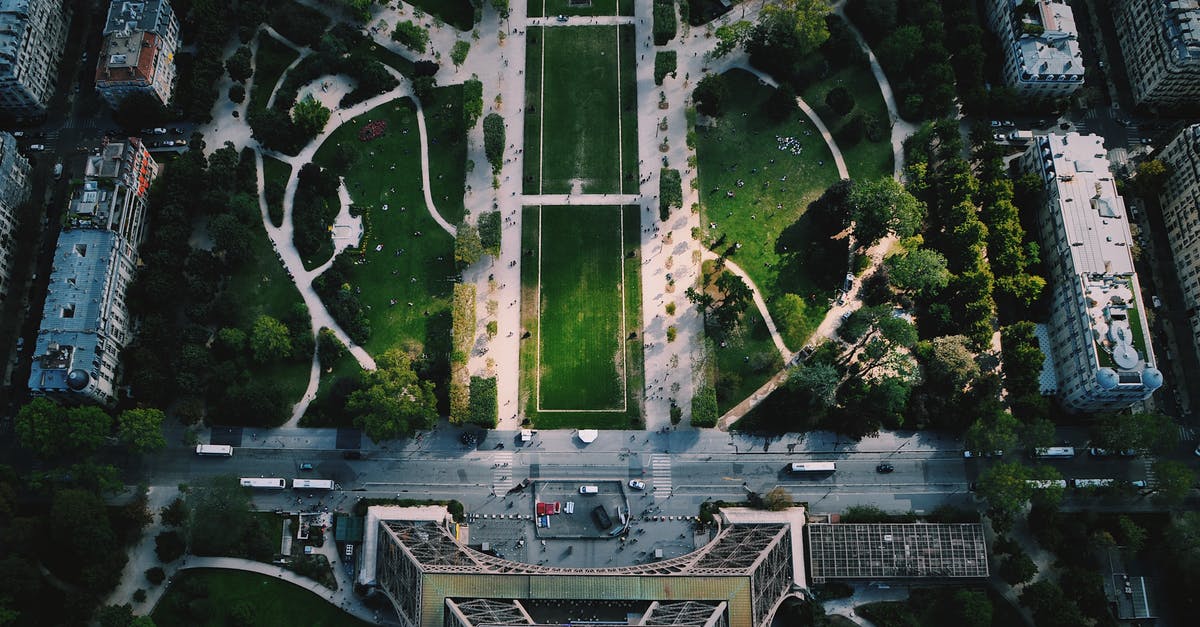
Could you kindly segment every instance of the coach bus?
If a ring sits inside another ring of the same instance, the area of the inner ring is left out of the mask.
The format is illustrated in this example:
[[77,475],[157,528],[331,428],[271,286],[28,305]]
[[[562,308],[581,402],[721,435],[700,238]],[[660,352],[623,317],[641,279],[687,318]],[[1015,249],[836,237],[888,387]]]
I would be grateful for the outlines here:
[[789,472],[798,474],[805,473],[831,473],[836,470],[836,466],[835,462],[801,462],[797,463],[791,463],[789,467]]
[[334,482],[331,480],[307,479],[295,478],[292,481],[292,489],[299,489],[331,490],[334,489]]
[[1115,481],[1112,479],[1073,479],[1072,482],[1073,487],[1078,489],[1087,488],[1091,488],[1108,487],[1113,485]]
[[201,444],[196,447],[196,454],[203,456],[210,456],[231,457],[233,454],[233,447],[228,445],[209,445]]
[[1068,486],[1066,480],[1027,480],[1026,483],[1032,487],[1037,489],[1060,488],[1064,489]]
[[284,489],[286,486],[286,481],[282,478],[262,478],[242,477],[240,481],[241,486],[258,489]]
[[1075,449],[1072,447],[1043,447],[1034,449],[1034,457],[1041,459],[1058,459],[1073,458],[1075,455]]

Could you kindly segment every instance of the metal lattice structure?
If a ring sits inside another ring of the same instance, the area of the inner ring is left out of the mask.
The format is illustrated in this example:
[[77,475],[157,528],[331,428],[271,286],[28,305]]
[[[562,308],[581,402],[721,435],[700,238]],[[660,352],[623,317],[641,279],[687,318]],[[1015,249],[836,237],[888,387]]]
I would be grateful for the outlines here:
[[454,600],[447,598],[446,603],[445,627],[474,627],[478,625],[535,625],[533,620],[518,601],[502,601],[487,599]]
[[925,523],[899,524],[807,524],[811,579],[817,584],[830,579],[889,578],[986,578],[989,574],[987,551],[981,524],[929,524]]
[[[710,622],[712,611],[703,622],[651,622],[646,625],[766,625],[780,599],[790,591],[793,582],[791,525],[780,523],[725,526],[708,544],[689,554],[657,562],[613,568],[556,567],[515,562],[492,556],[461,545],[444,522],[396,520],[380,520],[376,551],[375,582],[391,599],[404,625],[431,627],[469,625],[455,615],[456,607],[463,617],[475,616],[462,608],[478,608],[480,612],[500,612],[507,617],[516,599],[618,599],[656,601],[661,612],[681,612],[688,617],[701,610],[700,605],[720,608],[720,622]],[[497,620],[485,624],[532,624]],[[690,606],[675,602],[711,602]],[[488,599],[497,600],[479,605],[467,605]],[[449,599],[472,599],[451,604]]]
[[726,604],[722,602],[716,604],[693,601],[665,603],[654,602],[637,625],[646,626],[697,627],[728,627],[724,617]]

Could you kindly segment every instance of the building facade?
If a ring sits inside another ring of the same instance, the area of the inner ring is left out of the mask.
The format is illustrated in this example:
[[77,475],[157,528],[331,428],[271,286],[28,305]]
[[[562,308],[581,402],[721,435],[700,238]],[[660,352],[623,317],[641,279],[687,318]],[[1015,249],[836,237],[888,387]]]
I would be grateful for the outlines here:
[[1200,351],[1200,124],[1194,124],[1186,128],[1160,151],[1156,156],[1169,166],[1172,171],[1163,188],[1160,198],[1164,221],[1193,334],[1192,340],[1196,348]]
[[44,112],[53,94],[68,30],[68,20],[62,0],[0,0],[0,113],[15,117],[37,115]]
[[148,188],[159,169],[139,139],[131,138],[124,142],[105,144],[100,154],[89,158],[83,179],[72,191],[65,225],[57,245],[28,385],[33,395],[46,396],[67,404],[94,403],[110,405],[116,401],[120,353],[133,336],[124,297],[136,271],[138,248],[145,236]]
[[10,133],[0,132],[0,306],[7,299],[12,286],[12,259],[20,218],[19,212],[28,199],[30,194],[29,183],[30,164],[26,158],[19,152],[16,139]]
[[114,0],[110,6],[97,67],[95,85],[100,95],[115,109],[124,98],[134,93],[150,93],[165,105],[170,101],[176,76],[174,58],[179,42],[179,23],[167,0],[150,0],[138,2]]
[[1064,0],[989,0],[986,7],[989,26],[999,37],[1004,56],[1004,74],[1006,83],[1024,97],[1062,98],[1074,93],[1084,85],[1084,66],[1078,42],[1078,34],[1072,9]]
[[1142,295],[1131,252],[1133,243],[1124,200],[1118,195],[1101,137],[1071,133],[1037,137],[1020,159],[1021,169],[1038,174],[1044,182],[1044,202],[1039,215],[1039,235],[1050,278],[1051,313],[1048,322],[1056,394],[1065,409],[1076,412],[1118,411],[1149,397],[1164,382],[1151,344]]
[[1200,0],[1116,0],[1109,2],[1133,96],[1139,105],[1170,108],[1184,106],[1195,107],[1200,99]]

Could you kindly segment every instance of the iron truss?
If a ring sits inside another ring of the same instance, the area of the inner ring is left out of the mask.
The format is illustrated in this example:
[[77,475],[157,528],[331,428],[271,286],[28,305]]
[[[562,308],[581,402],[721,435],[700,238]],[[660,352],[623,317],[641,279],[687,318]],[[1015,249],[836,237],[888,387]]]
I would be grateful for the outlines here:
[[625,575],[743,576],[752,574],[763,555],[791,533],[787,524],[736,525],[726,527],[708,544],[689,554],[661,561],[631,566],[604,568],[568,568],[520,563],[499,558],[462,546],[443,525],[427,521],[382,521],[384,525],[419,565],[424,574],[454,574],[459,573],[482,574]]
[[447,607],[446,624],[458,627],[474,627],[478,625],[534,625],[534,622],[518,601],[500,601],[488,599],[474,599],[458,600],[447,598],[445,602]]
[[636,625],[649,626],[695,627],[728,627],[725,618],[726,602],[710,603],[691,601],[652,603],[643,617]]

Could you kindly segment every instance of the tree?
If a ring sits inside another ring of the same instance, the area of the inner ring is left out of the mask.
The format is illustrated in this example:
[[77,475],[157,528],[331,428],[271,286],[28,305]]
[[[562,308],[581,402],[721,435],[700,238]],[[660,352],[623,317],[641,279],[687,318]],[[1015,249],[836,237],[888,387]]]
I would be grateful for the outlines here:
[[676,36],[677,24],[674,0],[654,0],[652,12],[652,31],[654,43],[659,46],[664,45]]
[[478,79],[472,78],[463,82],[463,112],[466,128],[470,129],[474,127],[482,115],[483,110],[482,89],[482,83]]
[[1042,580],[1028,585],[1023,589],[1019,596],[1021,603],[1032,610],[1037,627],[1076,627],[1088,622],[1083,616],[1076,605],[1067,598],[1060,587],[1052,581]]
[[470,42],[463,40],[457,40],[453,46],[451,53],[451,61],[456,67],[460,67],[465,61],[470,50]]
[[87,490],[65,489],[55,493],[51,504],[47,540],[48,566],[60,577],[85,586],[94,593],[103,593],[113,588],[119,581],[127,557],[111,526],[104,501],[96,494]]
[[1144,161],[1137,166],[1136,170],[1135,181],[1140,192],[1148,195],[1157,196],[1172,173],[1170,166],[1158,158]]
[[1153,464],[1155,479],[1153,492],[1157,501],[1167,507],[1174,507],[1182,503],[1192,489],[1196,481],[1196,477],[1193,470],[1181,462],[1174,460],[1160,459]]
[[1178,444],[1179,430],[1172,418],[1160,413],[1151,413],[1138,412],[1130,413],[1108,414],[1102,417],[1095,431],[1095,440],[1098,446],[1115,450],[1135,449],[1144,452],[1165,453],[1170,451]]
[[1032,497],[1033,489],[1028,482],[1031,477],[1029,468],[1017,462],[1003,462],[991,466],[980,475],[976,483],[976,493],[987,502],[989,509],[1003,515],[1010,515],[1018,513]]
[[264,314],[259,316],[253,324],[250,336],[249,343],[253,355],[256,361],[263,363],[287,358],[291,353],[292,345],[289,331],[286,325],[277,319]]
[[853,97],[845,87],[837,86],[830,90],[825,97],[825,104],[839,117],[843,116],[851,112],[855,105],[855,101]]
[[790,84],[785,83],[773,91],[766,101],[764,106],[767,115],[769,119],[775,122],[782,122],[789,119],[798,109],[798,105],[795,92]]
[[1055,424],[1046,418],[1037,418],[1026,423],[1021,434],[1021,443],[1029,450],[1051,446],[1055,440]]
[[496,113],[490,113],[484,118],[483,125],[485,144],[485,152],[494,174],[498,174],[503,166],[504,162],[504,151],[506,143],[505,132],[505,123],[503,117]]
[[354,417],[355,423],[369,437],[376,442],[405,435],[414,430],[429,428],[437,418],[436,400],[433,382],[421,380],[413,370],[410,358],[399,349],[393,349],[383,354],[377,361],[377,370],[362,373],[362,388],[352,393],[348,398],[346,409]]
[[45,458],[53,457],[62,452],[67,409],[44,397],[36,397],[19,410],[15,423],[15,430],[22,447],[33,451],[39,456]]
[[96,612],[96,620],[100,627],[129,627],[134,620],[134,616],[131,604],[126,603],[122,605],[108,605],[101,608]]
[[730,97],[730,91],[727,80],[723,74],[708,74],[701,79],[693,93],[693,100],[699,113],[712,117],[719,117],[724,114],[725,107]]
[[766,493],[763,499],[763,503],[765,508],[770,511],[780,511],[792,506],[794,502],[791,494],[782,487],[775,487]]
[[960,590],[954,593],[952,609],[953,617],[951,623],[963,627],[991,627],[993,618],[993,606],[987,595],[983,592],[975,590]]
[[182,527],[187,523],[189,515],[189,511],[185,502],[182,497],[176,497],[172,502],[165,506],[160,511],[160,518],[163,525],[175,527]]
[[936,296],[948,283],[951,275],[948,269],[945,257],[937,251],[929,248],[916,248],[904,254],[891,256],[887,259],[888,275],[893,285],[900,290],[914,293],[926,298]]
[[165,531],[158,534],[155,539],[155,550],[158,560],[163,563],[169,563],[181,557],[187,548],[184,540],[180,533],[175,531]]
[[716,278],[715,285],[721,297],[711,311],[711,316],[719,328],[727,332],[736,327],[741,315],[748,307],[753,298],[753,294],[749,287],[741,277],[729,271],[724,271]]
[[428,47],[429,41],[429,33],[421,26],[414,24],[410,19],[397,24],[391,38],[407,48],[418,53],[424,53]]
[[166,579],[165,571],[160,567],[156,566],[145,570],[144,574],[148,582],[149,582],[153,585],[159,585]]
[[854,221],[854,235],[860,248],[868,248],[890,233],[902,238],[909,237],[917,232],[925,217],[925,207],[893,179],[889,177],[873,181],[855,183],[848,200]]
[[484,252],[478,229],[465,220],[457,227],[454,250],[455,261],[462,266],[471,266],[481,258]]
[[251,62],[251,51],[249,47],[245,46],[240,46],[226,61],[225,66],[232,80],[237,83],[245,82],[253,73],[253,68]]
[[235,476],[218,476],[191,488],[186,497],[187,506],[192,511],[187,529],[188,543],[192,554],[206,556],[232,556],[265,561],[273,551],[272,546],[278,546],[278,535],[269,538],[259,519],[254,516],[249,490],[242,487]]
[[788,389],[806,396],[810,407],[821,409],[831,408],[836,402],[836,393],[841,380],[840,374],[834,366],[822,363],[811,364],[800,364],[794,367],[789,373],[786,384]]
[[332,113],[310,94],[296,103],[292,111],[292,119],[296,126],[300,129],[309,137],[314,137],[323,131]]
[[977,419],[968,429],[964,437],[965,443],[968,450],[985,452],[1000,451],[1008,451],[1014,449],[1018,442],[1018,434],[1021,427],[1019,420],[1010,413],[1002,411],[996,411]]
[[117,422],[119,439],[133,450],[137,452],[147,452],[161,450],[166,447],[166,441],[162,431],[162,425],[165,415],[161,410],[153,408],[131,409],[123,411],[118,417]]
[[1118,526],[1121,542],[1124,547],[1135,553],[1141,550],[1145,544],[1148,535],[1146,530],[1127,516],[1121,515],[1118,519]]
[[169,113],[157,96],[147,91],[137,91],[126,96],[117,107],[113,114],[113,120],[124,129],[131,131],[135,131],[140,128],[156,126],[166,122],[169,117]]
[[749,38],[753,31],[753,24],[747,21],[741,20],[731,24],[719,26],[715,32],[717,43],[710,55],[715,59],[723,57],[744,45]]
[[413,88],[414,95],[423,103],[428,104],[429,99],[437,85],[436,77],[432,75],[416,76],[411,81]]
[[973,354],[967,346],[968,340],[963,335],[936,337],[930,343],[930,349],[924,357],[923,363],[927,380],[935,382],[937,387],[955,392],[960,392],[979,376],[980,371]]
[[228,91],[228,97],[230,101],[236,104],[244,101],[246,94],[245,86],[240,84],[232,84]]
[[998,574],[1010,585],[1014,586],[1031,581],[1038,571],[1037,566],[1027,553],[1018,548],[1017,552],[1003,560],[998,569]]
[[829,33],[826,23],[826,17],[831,11],[829,4],[826,0],[783,0],[779,3],[765,6],[762,11],[760,24],[770,30],[790,30],[794,42],[792,47],[801,57],[814,51],[829,38]]

